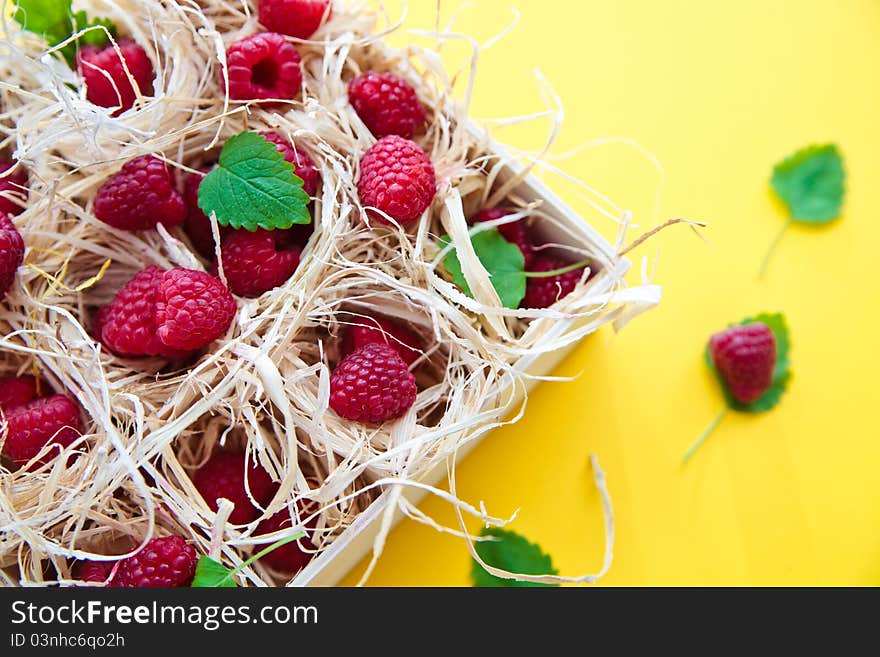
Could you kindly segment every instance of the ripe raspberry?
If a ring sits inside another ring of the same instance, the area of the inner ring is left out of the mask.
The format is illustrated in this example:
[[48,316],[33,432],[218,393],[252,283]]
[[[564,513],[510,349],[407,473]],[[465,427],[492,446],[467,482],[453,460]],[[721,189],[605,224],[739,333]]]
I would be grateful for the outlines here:
[[332,12],[330,5],[330,0],[260,0],[258,10],[260,23],[271,31],[302,39],[309,39],[320,26],[325,19],[329,19]]
[[370,343],[356,350],[341,361],[332,374],[330,384],[330,406],[339,415],[350,420],[371,424],[378,424],[403,416],[415,401],[417,392],[414,377],[403,360],[395,349],[385,343]]
[[187,350],[196,350],[206,346],[227,332],[237,310],[235,299],[219,279],[203,272],[178,267],[165,272],[156,292],[155,320],[157,328],[156,335],[162,343],[174,349]]
[[42,457],[39,462],[46,463],[60,454],[60,449],[69,445],[80,436],[81,422],[79,410],[72,400],[63,395],[54,395],[33,400],[6,412],[7,434],[2,453],[19,466],[33,459],[48,443],[60,445]]
[[[522,219],[517,221],[497,226],[500,233],[505,240],[517,246],[523,254],[526,268],[530,266],[535,258],[534,247],[526,221]],[[473,217],[470,224],[495,221],[517,212],[507,208],[492,208],[483,210]]]
[[0,160],[0,214],[7,214],[13,216],[20,214],[23,210],[23,204],[27,201],[28,189],[28,175],[24,168],[20,166],[8,173],[15,166],[14,162],[7,160]]
[[173,178],[165,162],[152,155],[144,155],[133,159],[124,165],[121,170],[101,186],[97,193],[94,204],[94,213],[97,218],[113,227],[125,230],[144,230],[154,228],[159,223],[171,228],[185,220],[187,212],[184,200],[176,190]]
[[0,301],[4,298],[13,285],[18,268],[23,262],[25,247],[21,235],[12,220],[4,213],[0,212]]
[[[525,308],[540,309],[549,307],[572,292],[580,281],[584,271],[583,267],[563,274],[545,278],[527,278],[527,284],[526,293],[520,307]],[[534,272],[548,272],[563,268],[571,263],[552,257],[537,256],[528,270]],[[592,270],[589,277],[593,276]]]
[[122,55],[122,60],[112,44],[102,47],[87,45],[80,48],[77,54],[77,67],[86,85],[86,99],[96,105],[107,108],[119,107],[112,115],[117,116],[132,107],[136,99],[137,94],[123,66],[123,59],[136,84],[141,95],[150,95],[153,91],[154,68],[145,50],[133,40],[120,40],[117,44]]
[[[265,32],[246,37],[232,44],[227,51],[227,62],[229,82],[229,97],[234,100],[288,100],[293,98],[299,93],[302,80],[301,57],[292,44],[286,41],[282,35],[272,32]],[[265,108],[278,103],[264,103]]]
[[396,350],[408,367],[422,354],[421,340],[415,333],[389,320],[379,317],[357,317],[353,324],[346,327],[342,342],[341,355],[345,357],[367,344],[378,343],[387,344]]
[[222,253],[224,270],[230,290],[240,296],[255,298],[269,290],[282,285],[292,276],[300,261],[300,249],[297,245],[282,246],[286,231],[268,231],[260,229],[252,233],[246,230],[237,230],[223,240]]
[[184,587],[191,583],[195,573],[198,557],[193,547],[177,535],[151,539],[140,552],[121,561],[110,585],[114,587],[159,588]]
[[369,72],[352,80],[349,85],[349,100],[360,118],[376,138],[394,134],[408,139],[425,125],[426,119],[425,111],[412,86],[404,79],[389,73]]
[[175,359],[183,357],[185,352],[170,347],[162,342],[157,335],[156,308],[159,288],[166,271],[156,266],[150,266],[135,275],[117,294],[113,301],[96,315],[93,331],[100,331],[99,337],[101,342],[115,354],[125,357],[158,356]]
[[[436,181],[434,168],[429,158],[415,142],[391,134],[380,139],[361,159],[358,192],[362,205],[380,210],[401,225],[406,225],[415,221],[430,207],[436,192]],[[392,224],[385,216],[373,210],[368,210],[369,217],[385,225]]]
[[0,380],[0,407],[4,414],[8,414],[15,408],[23,405],[33,400],[37,397],[37,383],[36,378],[30,375],[8,377]]
[[81,567],[79,575],[80,580],[86,582],[104,582],[108,577],[112,569],[112,563],[101,561],[87,561]]
[[710,338],[709,349],[716,368],[726,383],[731,394],[739,403],[750,404],[756,401],[769,389],[772,384],[777,355],[775,336],[768,326],[760,321],[742,326],[737,326],[715,334]]
[[317,192],[319,173],[311,158],[304,150],[295,148],[293,144],[275,132],[267,131],[259,133],[265,138],[276,145],[278,151],[283,155],[285,160],[294,165],[296,175],[303,180],[303,190],[312,198]]
[[249,488],[252,497],[262,506],[270,501],[276,490],[276,486],[265,469],[252,465],[247,468],[247,489],[245,479],[246,458],[244,453],[217,453],[193,474],[193,483],[208,505],[214,511],[218,509],[217,499],[223,497],[234,503],[235,507],[229,518],[230,523],[237,525],[246,524],[257,518],[260,513],[246,493]]
[[[305,537],[277,548],[259,560],[275,570],[291,573],[297,572],[307,565],[313,554],[304,550],[314,550],[314,546],[309,538]],[[257,534],[262,535],[273,533],[293,526],[288,509],[282,509],[281,511],[263,521],[258,525]]]

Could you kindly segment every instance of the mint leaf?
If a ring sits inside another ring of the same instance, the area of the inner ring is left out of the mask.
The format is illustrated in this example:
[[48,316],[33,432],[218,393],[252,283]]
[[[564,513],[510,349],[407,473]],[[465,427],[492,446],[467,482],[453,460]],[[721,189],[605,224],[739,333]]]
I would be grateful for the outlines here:
[[771,387],[756,401],[750,404],[743,404],[735,399],[730,393],[723,379],[715,368],[708,346],[705,353],[706,363],[715,374],[721,385],[728,407],[736,411],[752,413],[762,413],[770,410],[778,404],[784,393],[792,376],[789,357],[790,345],[789,333],[784,316],[780,314],[760,314],[743,320],[737,325],[744,325],[756,322],[761,322],[767,325],[775,335],[777,348],[777,361]]
[[[496,227],[473,235],[471,241],[477,256],[490,276],[490,280],[505,307],[516,310],[524,297],[526,289],[526,277],[524,271],[524,259],[520,249],[503,238]],[[455,282],[464,293],[473,298],[473,294],[464,276],[456,250],[452,249],[445,257],[443,263]],[[452,241],[447,235],[439,239],[440,248],[445,248]]]
[[256,132],[243,132],[228,140],[223,147],[217,167],[206,176],[199,187],[198,197],[199,207],[208,215],[215,212],[219,225],[254,231],[261,228],[269,230],[290,228],[293,224],[308,224],[311,220],[307,207],[310,199],[303,189],[303,180],[295,175],[295,166],[287,161],[274,145]]
[[[72,12],[72,0],[18,0],[17,7],[13,17],[25,30],[42,36],[51,47],[58,45],[80,30],[91,27],[104,26],[115,38],[116,28],[110,19],[100,18],[90,21],[85,11]],[[78,41],[88,45],[104,46],[108,41],[107,34],[102,30],[93,30],[83,35]],[[76,42],[72,42],[59,50],[71,68],[75,68],[75,59],[78,46]]]
[[[513,573],[537,575],[554,574],[558,572],[553,566],[550,556],[544,554],[538,545],[530,542],[524,537],[514,532],[496,528],[484,528],[479,534],[484,537],[492,537],[497,539],[477,542],[475,547],[478,554],[487,564]],[[488,573],[476,560],[472,559],[471,574],[475,587],[552,587],[557,585],[515,581],[499,578]]]
[[237,584],[232,576],[233,571],[227,568],[215,560],[207,556],[202,555],[198,560],[194,578],[191,587],[194,588],[236,588]]
[[809,146],[787,158],[775,166],[771,180],[771,184],[774,190],[787,207],[793,220],[815,224],[828,222],[839,217],[845,196],[845,174],[842,157],[835,144]]

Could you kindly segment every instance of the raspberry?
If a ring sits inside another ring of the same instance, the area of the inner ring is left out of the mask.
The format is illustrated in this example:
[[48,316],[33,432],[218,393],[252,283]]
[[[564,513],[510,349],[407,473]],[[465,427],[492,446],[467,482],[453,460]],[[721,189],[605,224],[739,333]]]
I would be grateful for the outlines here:
[[0,407],[5,415],[15,408],[23,405],[33,400],[37,397],[37,382],[35,377],[28,375],[17,377],[8,377],[0,380]]
[[[361,159],[358,192],[362,204],[379,210],[401,225],[406,225],[415,221],[430,207],[436,192],[436,181],[434,168],[429,158],[414,142],[395,135],[390,135],[380,139]],[[382,214],[370,209],[368,215],[380,223],[387,225],[393,223]]]
[[265,138],[276,145],[278,151],[283,155],[285,160],[294,165],[296,175],[303,180],[303,190],[312,198],[317,192],[319,173],[312,160],[306,152],[300,149],[296,149],[293,144],[275,132],[267,131],[259,133]]
[[[314,546],[308,538],[305,537],[275,549],[260,559],[261,562],[276,570],[285,572],[294,573],[302,569],[312,559],[312,554],[304,550],[314,550]],[[288,510],[283,510],[264,520],[258,525],[257,534],[261,535],[273,533],[293,526]]]
[[123,59],[136,84],[141,95],[149,95],[153,90],[154,68],[145,50],[133,40],[120,40],[117,44],[122,55],[122,60],[112,44],[102,47],[91,45],[82,46],[77,52],[77,67],[86,84],[86,99],[96,105],[107,108],[118,108],[112,115],[117,116],[132,107],[136,99],[137,94],[123,66]]
[[300,262],[300,248],[295,245],[285,247],[278,243],[284,239],[284,231],[268,231],[260,229],[252,233],[245,230],[235,231],[223,241],[222,254],[224,270],[230,290],[237,295],[254,298],[269,290],[282,285],[292,276]]
[[330,8],[330,0],[260,0],[258,10],[260,23],[271,31],[302,39],[309,39],[320,26],[325,19],[325,14],[328,19],[332,12]]
[[113,227],[125,230],[144,230],[154,228],[159,222],[169,228],[180,223],[185,219],[187,212],[184,200],[176,190],[172,176],[165,162],[152,155],[144,155],[133,159],[124,165],[121,170],[101,186],[94,201],[94,213],[97,218]]
[[80,436],[81,423],[79,410],[72,400],[62,394],[33,400],[6,413],[7,434],[2,453],[19,466],[33,459],[48,443],[60,446],[42,457],[39,462],[46,463],[57,456],[62,448],[69,445]]
[[394,348],[384,343],[370,343],[356,350],[341,361],[332,374],[330,384],[330,406],[338,414],[346,419],[371,424],[378,424],[402,416],[415,402],[417,391],[414,377],[403,360]]
[[202,272],[178,267],[165,272],[156,293],[155,319],[157,328],[156,335],[162,343],[174,349],[187,350],[196,350],[206,346],[224,334],[231,324],[237,309],[234,297],[218,278]]
[[112,563],[101,561],[87,561],[81,567],[79,575],[79,580],[87,582],[104,582],[109,576],[112,569]]
[[[505,240],[517,246],[523,254],[526,268],[531,265],[535,257],[534,246],[532,242],[529,230],[524,219],[512,222],[497,226],[500,233]],[[507,208],[483,209],[471,219],[470,224],[477,223],[496,221],[517,211]]]
[[[234,503],[235,507],[229,518],[230,523],[237,525],[246,524],[256,519],[260,513],[246,493],[245,478],[246,458],[244,453],[217,453],[193,474],[193,483],[208,505],[214,511],[218,509],[217,499],[223,497]],[[275,493],[276,486],[264,468],[251,465],[247,470],[247,482],[251,495],[261,506],[267,504]]]
[[28,183],[28,175],[22,166],[15,168],[15,163],[8,160],[0,160],[0,212],[13,216],[20,214],[27,199]]
[[184,587],[191,583],[195,573],[198,557],[193,547],[177,535],[151,539],[138,553],[121,561],[110,585],[114,587],[159,588]]
[[[584,271],[583,267],[563,274],[544,278],[528,278],[525,296],[520,306],[522,308],[540,309],[549,307],[572,292],[580,281]],[[533,272],[547,272],[564,268],[571,263],[552,257],[539,256],[535,258],[529,270]],[[593,276],[592,270],[589,277]]]
[[398,135],[407,139],[424,126],[426,119],[425,111],[412,86],[404,79],[389,73],[369,72],[352,80],[349,85],[349,100],[360,118],[371,132],[377,137],[389,135]]
[[99,333],[100,341],[116,354],[123,357],[161,356],[174,359],[180,358],[186,354],[165,344],[157,337],[158,326],[156,320],[157,293],[166,271],[156,266],[150,266],[135,275],[117,294],[113,301],[97,314],[93,330]]
[[[228,88],[230,98],[234,100],[288,100],[296,96],[299,92],[302,81],[301,57],[292,44],[286,41],[282,35],[272,32],[265,32],[246,37],[232,44],[227,50]],[[265,103],[263,107],[268,107],[278,103]]]
[[12,220],[4,213],[0,212],[0,301],[4,298],[13,285],[18,268],[23,262],[25,247],[21,235]]
[[758,400],[772,385],[777,356],[775,336],[768,326],[760,321],[742,326],[737,326],[715,334],[710,338],[709,349],[716,368],[726,383],[731,394],[739,403],[750,404]]
[[341,350],[341,355],[345,357],[367,344],[378,343],[387,344],[396,350],[408,367],[422,354],[420,338],[413,332],[384,318],[376,317],[358,317],[354,323],[346,328],[343,338]]

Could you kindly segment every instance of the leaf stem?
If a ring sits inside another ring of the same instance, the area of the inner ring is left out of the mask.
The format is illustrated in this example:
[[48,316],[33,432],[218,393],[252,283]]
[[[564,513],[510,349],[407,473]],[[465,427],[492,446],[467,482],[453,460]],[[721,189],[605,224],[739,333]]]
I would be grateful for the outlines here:
[[792,224],[794,220],[790,217],[783,226],[771,244],[767,253],[762,262],[759,272],[759,279],[763,278],[765,274],[772,256],[782,239],[787,230]]
[[688,449],[683,457],[682,464],[686,465],[690,459],[694,454],[702,445],[719,425],[726,416],[730,408],[725,407],[716,417],[693,444]]
[[251,557],[234,569],[229,571],[229,573],[220,580],[216,586],[220,586],[225,582],[231,579],[242,570],[271,552],[283,546],[306,536],[304,530],[275,542]]
[[592,259],[586,259],[560,269],[543,272],[535,272],[525,271],[524,274],[526,278],[548,278],[565,274],[587,266],[592,263]]

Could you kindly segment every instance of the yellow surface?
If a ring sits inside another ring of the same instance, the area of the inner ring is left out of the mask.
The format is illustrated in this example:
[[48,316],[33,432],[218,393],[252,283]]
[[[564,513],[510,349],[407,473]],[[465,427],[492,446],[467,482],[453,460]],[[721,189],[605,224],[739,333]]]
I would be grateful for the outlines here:
[[[663,305],[615,335],[608,329],[584,343],[557,373],[580,376],[575,382],[543,384],[531,398],[525,420],[492,434],[459,469],[458,493],[502,516],[521,510],[512,528],[541,543],[564,574],[596,572],[602,560],[601,509],[587,463],[589,453],[597,453],[607,473],[618,522],[614,564],[604,585],[880,584],[880,432],[875,416],[879,401],[877,248],[880,243],[880,83],[880,3],[875,0],[790,0],[723,2],[632,0],[573,2],[538,0],[478,0],[460,13],[455,28],[483,40],[507,26],[516,5],[522,16],[515,30],[481,57],[473,115],[481,118],[531,113],[544,108],[532,70],[539,68],[565,102],[566,124],[553,152],[560,153],[595,137],[628,135],[656,154],[667,171],[660,217],[686,216],[711,222],[704,244],[687,229],[672,229],[638,254],[660,257],[655,278],[666,290]],[[730,416],[686,469],[679,466],[682,453],[722,407],[722,398],[700,359],[708,334],[754,311],[785,311],[792,330],[794,382],[779,408],[761,417]],[[784,218],[766,185],[772,165],[790,152],[813,141],[836,141],[845,153],[849,191],[843,219],[823,229],[793,228],[785,237],[764,281],[756,280],[760,260]],[[469,557],[461,540],[408,521],[392,534],[371,585],[468,585]],[[587,150],[559,164],[635,212],[636,222],[650,226],[657,173],[640,155],[619,145]],[[546,133],[546,122],[504,131],[499,138],[522,147],[537,147]],[[412,1],[407,27],[433,26],[433,1]],[[455,517],[446,503],[429,499],[421,508],[444,524],[454,525]],[[583,208],[571,186],[546,178],[573,207]],[[613,237],[614,225],[605,219],[595,225]],[[444,2],[444,20],[455,7]]]

